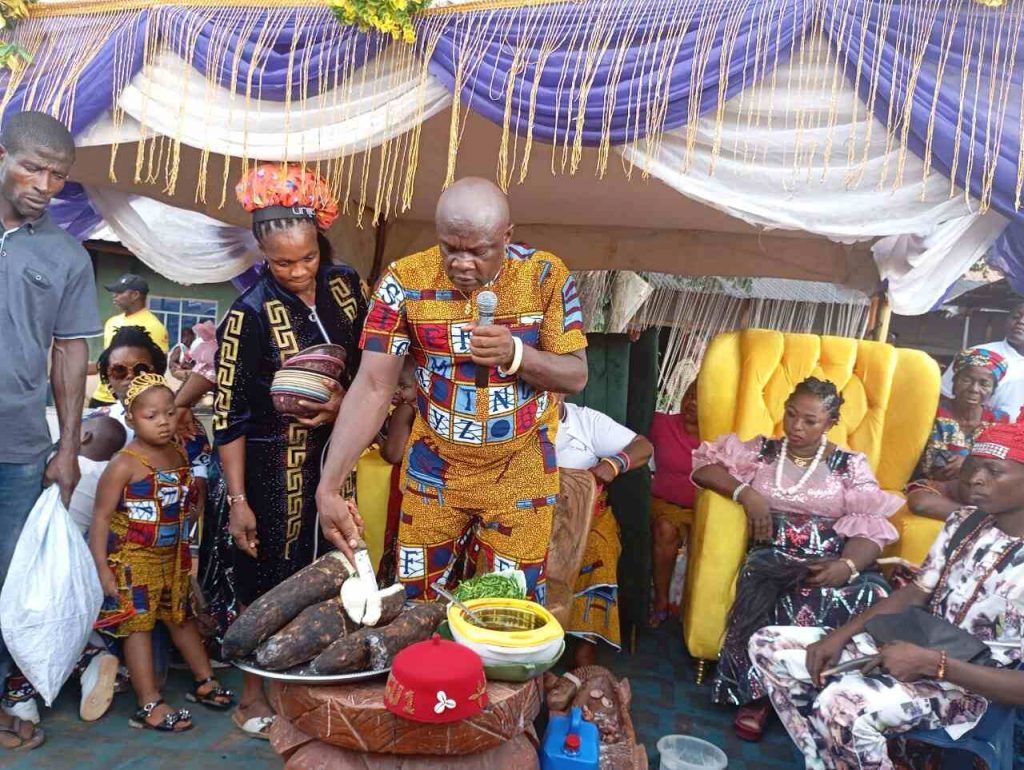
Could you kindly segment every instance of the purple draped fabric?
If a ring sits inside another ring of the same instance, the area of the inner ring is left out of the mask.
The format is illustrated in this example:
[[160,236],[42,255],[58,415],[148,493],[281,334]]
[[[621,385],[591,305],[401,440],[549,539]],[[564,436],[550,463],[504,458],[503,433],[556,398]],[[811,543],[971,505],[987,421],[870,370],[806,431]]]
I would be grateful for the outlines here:
[[[149,20],[149,11],[142,11],[108,40],[96,56],[79,70],[83,63],[75,60],[57,62],[47,59],[38,59],[30,66],[45,73],[42,78],[34,77],[21,82],[4,108],[5,115],[24,110],[31,91],[38,100],[39,94],[56,93],[62,97],[46,105],[32,104],[34,108],[54,113],[65,119],[73,134],[78,134],[111,108],[119,91],[142,66],[145,36],[143,32]],[[9,75],[5,70],[0,70],[0,91],[6,92]],[[70,29],[71,23],[68,19],[61,19],[63,33],[74,39],[75,35]],[[72,72],[78,72],[73,89],[62,87],[70,78]],[[93,17],[83,17],[80,22],[82,27],[87,29],[93,21]]]
[[48,209],[48,213],[55,223],[79,241],[86,239],[102,222],[102,218],[92,207],[84,189],[80,184],[68,182],[65,186],[59,197],[54,199]]
[[[992,252],[992,263],[1006,273],[1015,289],[1024,293],[1024,213],[1016,208],[1018,161],[1021,149],[1021,101],[1024,88],[1024,37],[1019,38],[1016,24],[1006,22],[998,9],[987,9],[975,4],[950,2],[931,14],[918,0],[896,0],[891,5],[870,0],[845,0],[830,7],[826,30],[847,61],[847,71],[865,102],[871,105],[880,122],[891,126],[898,137],[904,131],[909,149],[924,158],[931,131],[931,161],[935,168],[976,197],[982,197],[986,174],[992,177],[991,205],[1012,222]],[[901,32],[914,25],[930,24],[929,43],[917,68],[917,55]]]
[[[78,75],[73,90],[56,87],[67,82],[80,61],[53,62],[42,58],[30,66],[45,73],[42,78],[32,77],[20,84],[5,108],[6,114],[24,109],[29,93],[61,93],[60,103],[43,105],[44,109],[70,119],[71,132],[78,134],[113,106],[118,91],[141,69],[148,34],[189,60],[201,73],[215,73],[219,83],[243,95],[249,92],[253,98],[277,101],[314,95],[341,85],[346,71],[371,61],[385,41],[374,41],[354,28],[341,26],[326,9],[317,13],[293,8],[283,22],[268,23],[269,13],[264,11],[255,22],[240,23],[237,9],[217,9],[166,7],[152,12],[144,10],[129,18]],[[67,17],[60,19],[62,32],[74,40],[73,22]],[[5,90],[10,74],[0,69],[0,90]],[[94,22],[94,17],[83,16],[80,23],[85,29]],[[296,33],[301,37],[297,54],[291,53]],[[273,14],[279,20],[283,10]]]
[[231,282],[240,295],[256,282],[262,273],[265,267],[265,262],[258,262],[239,275],[233,278]]
[[[877,116],[942,173],[978,197],[987,178],[993,182],[991,204],[1013,222],[993,253],[1018,289],[1024,291],[1024,216],[1016,208],[1021,93],[1024,88],[1024,44],[1014,23],[1000,23],[1002,11],[963,0],[728,0],[712,3],[689,0],[651,0],[645,3],[580,0],[576,2],[454,12],[418,19],[421,52],[432,42],[430,70],[451,89],[459,87],[462,104],[502,126],[508,113],[512,130],[548,143],[579,139],[584,145],[619,144],[642,138],[655,122],[662,129],[677,128],[753,83],[765,65],[783,61],[824,9],[824,27],[847,64],[847,73]],[[200,71],[216,74],[217,81],[243,95],[251,85],[256,98],[280,100],[335,86],[350,62],[366,61],[380,47],[356,30],[338,25],[327,9],[294,9],[289,16],[264,10],[253,25],[252,10],[164,7],[137,13],[84,69],[59,106],[65,116],[73,103],[72,130],[79,132],[112,106],[118,84],[141,66],[144,31],[155,23],[157,38],[188,57]],[[32,67],[44,67],[40,94],[66,77],[68,67],[49,69],[39,60]],[[10,113],[25,104],[24,88],[16,89],[6,109]],[[931,42],[921,51],[909,50],[927,24]],[[970,73],[961,117],[961,75]],[[521,68],[509,93],[507,72]],[[299,48],[292,54],[295,35],[301,36]]]
[[[463,47],[473,50],[471,66],[461,85],[462,103],[501,126],[506,119],[507,75],[512,70],[514,52],[524,45],[528,53],[511,91],[511,128],[522,136],[528,132],[535,79],[539,77],[532,135],[545,143],[580,136],[584,145],[597,146],[609,137],[612,145],[638,140],[648,132],[649,114],[665,108],[664,130],[686,124],[696,98],[698,115],[717,107],[722,81],[726,81],[725,95],[733,96],[752,83],[754,63],[784,61],[811,18],[812,3],[808,0],[758,0],[748,3],[738,27],[726,31],[735,21],[721,3],[704,3],[686,23],[672,22],[671,9],[694,5],[676,0],[656,0],[646,3],[639,14],[634,3],[589,2],[522,7],[498,11],[452,14],[446,21],[439,41],[431,57],[430,71],[454,91],[460,64],[466,64]],[[566,42],[541,63],[542,47],[559,38]],[[772,23],[773,35],[758,35],[759,24]],[[479,47],[484,46],[483,61],[476,65]],[[593,61],[595,45],[605,52]],[[577,123],[584,94],[582,124]]]
[[[315,95],[340,85],[346,70],[352,66],[362,66],[374,57],[379,47],[356,28],[342,26],[327,12],[292,11],[284,23],[267,21],[272,15],[265,11],[247,13],[244,22],[240,22],[237,10],[203,11],[185,7],[168,7],[161,10],[158,18],[161,39],[202,73],[215,75],[221,85],[243,95],[250,91],[253,98],[280,101]],[[281,12],[273,12],[273,18],[280,18]],[[266,34],[267,29],[274,31],[272,37]],[[298,48],[293,47],[298,35]]]

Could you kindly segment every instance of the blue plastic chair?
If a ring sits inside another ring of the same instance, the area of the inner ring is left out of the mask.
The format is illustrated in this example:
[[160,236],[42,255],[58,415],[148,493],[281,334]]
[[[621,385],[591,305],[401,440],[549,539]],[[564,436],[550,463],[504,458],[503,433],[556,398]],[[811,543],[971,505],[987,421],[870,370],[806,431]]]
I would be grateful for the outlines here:
[[963,770],[967,766],[949,754],[957,752],[966,752],[982,759],[990,770],[1013,770],[1014,756],[1015,707],[992,704],[976,727],[958,740],[951,739],[945,729],[929,730],[914,730],[905,734],[904,738],[944,749],[943,766],[944,770]]

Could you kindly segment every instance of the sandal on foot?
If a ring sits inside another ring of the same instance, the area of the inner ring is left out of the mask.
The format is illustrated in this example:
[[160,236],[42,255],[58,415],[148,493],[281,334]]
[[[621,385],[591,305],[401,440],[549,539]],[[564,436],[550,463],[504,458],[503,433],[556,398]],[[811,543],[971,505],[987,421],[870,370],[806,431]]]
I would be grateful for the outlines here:
[[734,729],[736,736],[745,741],[756,742],[761,740],[770,714],[771,704],[766,700],[758,703],[749,704],[738,709],[734,721]]
[[8,726],[4,726],[0,725],[0,734],[10,735],[17,739],[20,743],[15,746],[10,746],[0,745],[0,747],[12,751],[29,751],[37,748],[45,742],[45,734],[41,728],[33,727],[31,735],[27,738],[21,735],[21,729],[23,725],[29,723],[17,717],[12,717],[12,723]]
[[269,740],[269,731],[275,720],[275,717],[269,716],[252,717],[245,720],[239,710],[236,710],[232,716],[233,723],[244,733],[249,737],[264,740]]
[[137,729],[148,729],[163,732],[181,733],[192,729],[194,725],[190,724],[186,727],[178,728],[177,725],[181,722],[191,721],[191,713],[185,709],[179,709],[166,714],[160,722],[155,725],[148,722],[148,718],[157,707],[165,704],[162,698],[158,700],[147,704],[139,709],[129,721],[131,727]]
[[[190,702],[199,704],[216,711],[225,711],[233,707],[234,703],[232,691],[222,688],[216,678],[211,676],[201,681],[195,682],[193,690],[184,696]],[[200,690],[210,684],[216,685],[201,695]],[[228,701],[221,700],[226,698]]]

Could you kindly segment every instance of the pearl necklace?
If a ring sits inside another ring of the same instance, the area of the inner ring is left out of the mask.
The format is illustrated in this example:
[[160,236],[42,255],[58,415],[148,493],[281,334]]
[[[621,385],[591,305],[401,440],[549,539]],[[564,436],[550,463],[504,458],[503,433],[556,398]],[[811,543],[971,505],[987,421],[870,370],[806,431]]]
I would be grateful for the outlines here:
[[778,492],[789,495],[796,494],[807,482],[814,473],[823,458],[828,442],[827,436],[823,435],[820,445],[813,459],[798,481],[788,489],[783,487],[782,480],[785,461],[789,454],[789,444],[787,436],[783,438],[780,455],[775,471],[774,486]]

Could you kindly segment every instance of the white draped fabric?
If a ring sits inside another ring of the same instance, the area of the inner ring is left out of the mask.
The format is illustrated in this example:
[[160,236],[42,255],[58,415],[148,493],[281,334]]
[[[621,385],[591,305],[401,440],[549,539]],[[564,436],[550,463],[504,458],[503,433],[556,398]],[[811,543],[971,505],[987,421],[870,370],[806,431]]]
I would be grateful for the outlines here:
[[117,126],[107,114],[76,140],[82,146],[132,142],[156,134],[172,137],[187,145],[233,156],[275,160],[303,157],[308,160],[323,160],[365,151],[403,134],[450,105],[451,95],[434,76],[423,73],[422,67],[399,60],[400,47],[391,45],[374,62],[358,71],[341,88],[290,103],[249,99],[219,85],[211,85],[203,75],[171,51],[159,52],[152,66],[143,68],[122,91],[117,101],[128,117]]
[[175,207],[150,198],[125,193],[112,188],[90,186],[85,188],[90,201],[116,239],[135,254],[144,264],[167,278],[183,284],[211,283],[227,281],[247,270],[261,255],[255,239],[248,230],[218,221],[203,214]]
[[[960,193],[951,197],[950,181],[934,170],[926,176],[922,161],[899,145],[866,110],[853,88],[846,84],[823,55],[805,55],[779,70],[771,82],[749,88],[724,104],[724,121],[710,119],[617,149],[629,161],[682,194],[760,227],[813,232],[840,242],[876,240],[872,251],[882,279],[887,279],[893,310],[902,314],[921,314],[935,306],[949,286],[988,251],[1007,224],[994,210],[980,215],[977,202]],[[451,104],[451,96],[440,81],[398,56],[399,46],[392,46],[342,86],[344,93],[332,92],[289,103],[250,100],[209,82],[178,56],[165,50],[129,83],[118,99],[128,118],[116,127],[108,114],[78,138],[82,146],[135,141],[145,135],[166,134],[188,145],[230,155],[281,161],[302,154],[309,159],[325,159],[364,151],[405,133]],[[110,227],[151,266],[170,277],[189,282],[223,280],[243,271],[254,247],[248,233],[184,211],[107,190],[89,191]],[[177,239],[185,233],[197,242],[187,261]],[[164,222],[175,229],[175,247],[167,249]],[[205,224],[178,228],[188,216],[201,217]],[[216,255],[216,244],[230,250]]]
[[[757,226],[812,232],[840,242],[879,239],[872,250],[882,278],[888,280],[893,311],[910,316],[930,311],[957,279],[988,250],[1005,228],[1008,221],[997,212],[978,213],[978,203],[961,194],[951,197],[950,181],[934,170],[926,177],[922,160],[889,139],[885,127],[868,113],[851,86],[836,94],[835,84],[844,83],[822,56],[808,56],[779,69],[774,81],[746,90],[725,103],[722,129],[709,119],[664,134],[654,143],[641,142],[617,148],[625,158],[681,193]],[[850,147],[866,148],[850,157]],[[687,143],[693,144],[687,165]]]

